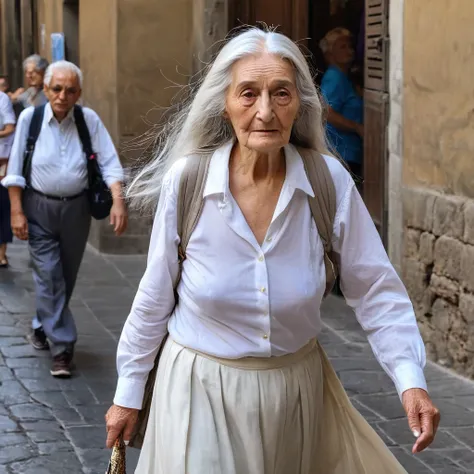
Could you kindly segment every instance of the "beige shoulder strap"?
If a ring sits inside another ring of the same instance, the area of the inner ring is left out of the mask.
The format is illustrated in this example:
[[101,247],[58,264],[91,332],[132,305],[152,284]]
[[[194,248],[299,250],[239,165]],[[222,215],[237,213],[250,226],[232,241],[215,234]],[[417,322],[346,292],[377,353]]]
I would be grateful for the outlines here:
[[178,211],[178,219],[177,230],[180,237],[179,254],[180,264],[186,257],[186,249],[193,231],[201,215],[204,202],[203,195],[209,169],[212,154],[196,155],[188,158],[180,179],[177,207]]
[[308,197],[312,215],[315,222],[324,247],[326,272],[326,295],[331,291],[334,285],[338,274],[336,262],[332,249],[332,241],[333,229],[337,206],[335,186],[330,172],[324,157],[319,153],[313,150],[298,147],[298,151],[302,157],[307,176],[313,189],[315,197]]

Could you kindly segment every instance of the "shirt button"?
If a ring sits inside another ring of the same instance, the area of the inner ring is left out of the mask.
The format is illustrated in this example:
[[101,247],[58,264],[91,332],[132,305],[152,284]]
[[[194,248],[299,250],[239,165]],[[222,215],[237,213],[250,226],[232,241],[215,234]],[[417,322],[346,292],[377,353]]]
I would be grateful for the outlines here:
[[264,260],[264,256],[262,255],[261,254],[258,258],[258,261],[262,262]]
[[266,240],[267,242],[271,242],[272,241],[272,237],[267,237]]
[[261,287],[260,290],[263,294],[264,293],[266,292],[266,288],[265,287]]
[[263,337],[263,339],[268,339],[268,335],[266,334],[264,334]]

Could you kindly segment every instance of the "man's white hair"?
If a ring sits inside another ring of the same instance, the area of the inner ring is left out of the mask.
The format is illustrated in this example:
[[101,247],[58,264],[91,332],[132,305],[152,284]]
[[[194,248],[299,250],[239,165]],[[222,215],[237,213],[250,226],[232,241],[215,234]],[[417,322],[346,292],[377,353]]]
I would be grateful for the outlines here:
[[82,89],[83,77],[82,72],[78,66],[71,62],[63,60],[61,60],[53,63],[47,68],[44,79],[44,83],[49,86],[54,73],[59,71],[64,72],[68,72],[76,75],[80,86]]
[[154,207],[165,174],[175,161],[185,156],[206,154],[214,151],[230,140],[235,138],[235,133],[224,117],[226,94],[232,78],[232,66],[239,60],[248,56],[261,54],[267,52],[289,61],[295,69],[297,90],[300,101],[300,110],[293,126],[290,142],[296,145],[313,149],[321,153],[329,154],[323,122],[323,107],[307,61],[297,45],[289,38],[273,31],[254,28],[249,28],[231,39],[225,44],[205,73],[194,97],[185,102],[160,131],[155,141],[159,146],[151,161],[134,177],[128,191],[128,196],[132,198],[132,204],[140,208]]
[[36,70],[44,73],[44,72],[47,68],[49,64],[47,60],[41,56],[37,54],[35,54],[28,56],[23,62],[23,68],[26,72],[26,69],[29,64],[33,64],[35,69]]

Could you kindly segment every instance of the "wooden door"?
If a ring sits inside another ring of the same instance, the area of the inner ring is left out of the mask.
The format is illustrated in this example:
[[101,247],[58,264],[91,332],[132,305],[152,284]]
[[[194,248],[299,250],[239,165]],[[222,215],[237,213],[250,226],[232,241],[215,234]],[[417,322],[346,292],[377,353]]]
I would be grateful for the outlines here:
[[309,0],[234,0],[230,2],[230,23],[231,27],[236,27],[244,25],[256,25],[260,22],[263,22],[270,26],[278,27],[277,31],[286,35],[297,41],[305,42],[308,35],[308,4]]
[[364,180],[363,193],[365,202],[383,240],[387,245],[387,224],[388,210],[387,185],[388,181],[387,176],[388,169],[387,162],[388,157],[387,134],[389,98],[388,89],[388,72],[389,50],[388,24],[389,0],[366,0],[365,76],[364,105]]

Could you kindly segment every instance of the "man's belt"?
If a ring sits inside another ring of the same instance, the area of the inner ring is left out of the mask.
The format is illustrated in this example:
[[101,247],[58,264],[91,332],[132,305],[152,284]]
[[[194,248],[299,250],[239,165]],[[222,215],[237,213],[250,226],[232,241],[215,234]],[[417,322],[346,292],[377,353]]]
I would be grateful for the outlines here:
[[41,196],[47,199],[58,201],[70,201],[78,198],[84,195],[85,195],[86,191],[85,190],[77,194],[70,196],[54,196],[43,193],[37,190],[30,187],[28,189],[35,193],[36,194]]

